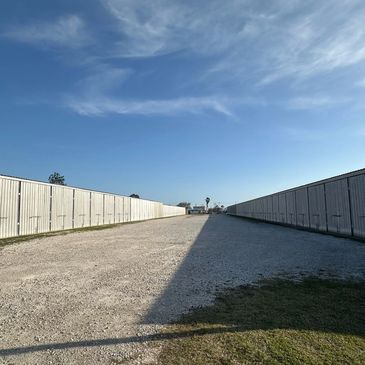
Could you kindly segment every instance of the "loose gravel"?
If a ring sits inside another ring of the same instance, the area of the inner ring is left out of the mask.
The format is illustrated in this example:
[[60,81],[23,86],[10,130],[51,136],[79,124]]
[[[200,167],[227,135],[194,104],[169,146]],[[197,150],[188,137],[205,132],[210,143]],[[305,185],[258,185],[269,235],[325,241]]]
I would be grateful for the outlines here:
[[158,352],[157,332],[191,307],[210,303],[216,292],[225,288],[258,281],[263,278],[282,276],[297,278],[312,275],[361,279],[365,278],[365,244],[359,242],[221,215],[203,216],[187,216],[123,225],[108,230],[74,233],[29,241],[6,247],[0,250],[0,364],[152,364]]

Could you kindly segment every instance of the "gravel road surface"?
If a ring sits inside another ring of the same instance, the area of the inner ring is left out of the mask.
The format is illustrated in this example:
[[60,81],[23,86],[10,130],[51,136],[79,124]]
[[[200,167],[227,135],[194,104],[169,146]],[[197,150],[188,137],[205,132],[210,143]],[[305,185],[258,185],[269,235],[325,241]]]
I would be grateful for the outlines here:
[[178,217],[123,225],[111,229],[61,235],[14,244],[0,250],[0,364],[152,364],[159,347],[150,348],[157,338],[155,334],[165,325],[193,306],[210,303],[217,290],[280,275],[297,277],[310,275],[365,278],[365,244],[349,240],[221,215],[208,217],[204,215]]

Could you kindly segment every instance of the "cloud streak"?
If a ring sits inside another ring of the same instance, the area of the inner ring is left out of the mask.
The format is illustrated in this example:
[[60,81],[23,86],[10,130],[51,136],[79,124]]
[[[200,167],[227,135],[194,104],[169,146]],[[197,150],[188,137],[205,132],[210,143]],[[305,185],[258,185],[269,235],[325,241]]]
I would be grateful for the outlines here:
[[56,21],[50,22],[36,22],[26,25],[20,25],[9,29],[2,35],[13,40],[38,46],[48,47],[51,46],[71,48],[80,48],[91,43],[91,38],[88,33],[84,22],[78,15],[68,15],[57,19]]
[[247,73],[256,74],[258,84],[265,85],[286,77],[297,78],[306,78],[356,64],[365,60],[365,8],[361,0],[356,0],[320,2],[312,0],[306,2],[275,0],[263,6],[252,0],[231,0],[224,3],[219,1],[184,3],[176,1],[158,0],[152,3],[148,1],[118,0],[102,0],[103,4],[117,23],[116,27],[121,39],[115,46],[113,55],[121,57],[151,57],[176,51],[188,51],[197,54],[215,54],[218,60],[205,72],[208,76],[214,73],[225,73],[227,77],[247,77]]
[[199,114],[211,111],[219,113],[228,116],[232,116],[232,114],[225,104],[217,98],[209,97],[192,97],[188,98],[179,98],[163,100],[121,100],[109,98],[103,98],[91,100],[69,100],[66,105],[81,115],[88,116],[101,116],[111,114],[149,115],[157,115],[174,116],[182,114]]

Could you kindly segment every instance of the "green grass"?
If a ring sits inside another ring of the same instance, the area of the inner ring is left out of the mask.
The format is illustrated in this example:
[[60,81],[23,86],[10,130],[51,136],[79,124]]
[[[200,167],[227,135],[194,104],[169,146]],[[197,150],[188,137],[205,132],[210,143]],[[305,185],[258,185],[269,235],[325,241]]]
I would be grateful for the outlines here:
[[120,225],[125,224],[136,223],[134,222],[124,222],[126,223],[121,223],[104,225],[87,227],[71,229],[70,230],[56,231],[36,234],[20,236],[12,237],[8,238],[0,239],[0,248],[9,245],[18,243],[35,239],[41,239],[54,236],[64,235],[77,232],[96,231],[114,228]]
[[365,364],[365,282],[338,281],[310,278],[299,282],[284,280],[273,280],[264,282],[259,286],[243,286],[227,291],[216,299],[212,306],[194,309],[166,330],[166,338],[170,338],[163,345],[158,363],[162,365],[189,364],[220,364],[225,365],[232,364]]

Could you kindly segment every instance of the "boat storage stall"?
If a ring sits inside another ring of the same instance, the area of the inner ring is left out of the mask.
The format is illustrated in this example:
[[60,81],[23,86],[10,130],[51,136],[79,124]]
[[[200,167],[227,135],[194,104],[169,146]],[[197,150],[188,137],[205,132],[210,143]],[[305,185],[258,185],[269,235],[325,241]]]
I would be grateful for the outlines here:
[[231,215],[256,219],[273,223],[277,223],[307,229],[363,239],[365,238],[365,169],[327,179],[245,202],[227,207],[227,213]]
[[181,215],[185,215],[185,208],[166,205],[159,202],[82,189],[59,185],[50,184],[0,175],[0,238],[4,238],[25,235],[110,224],[161,218]]

